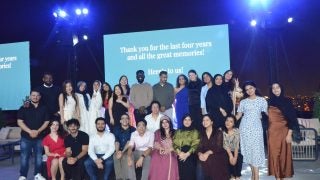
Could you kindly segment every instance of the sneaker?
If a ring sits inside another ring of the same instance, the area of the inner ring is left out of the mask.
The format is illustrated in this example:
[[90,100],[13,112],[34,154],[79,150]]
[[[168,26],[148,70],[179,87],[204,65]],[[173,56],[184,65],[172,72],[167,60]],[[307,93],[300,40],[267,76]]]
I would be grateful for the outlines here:
[[22,176],[20,176],[18,180],[26,180],[26,177]]
[[39,172],[36,176],[35,174],[34,180],[46,180]]

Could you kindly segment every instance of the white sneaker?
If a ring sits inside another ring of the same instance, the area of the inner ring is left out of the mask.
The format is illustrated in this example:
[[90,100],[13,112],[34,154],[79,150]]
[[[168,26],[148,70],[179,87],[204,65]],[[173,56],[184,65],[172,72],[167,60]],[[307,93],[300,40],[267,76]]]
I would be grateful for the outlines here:
[[20,176],[18,180],[26,180],[26,177],[22,176]]
[[46,180],[39,172],[36,176],[35,174],[34,180]]

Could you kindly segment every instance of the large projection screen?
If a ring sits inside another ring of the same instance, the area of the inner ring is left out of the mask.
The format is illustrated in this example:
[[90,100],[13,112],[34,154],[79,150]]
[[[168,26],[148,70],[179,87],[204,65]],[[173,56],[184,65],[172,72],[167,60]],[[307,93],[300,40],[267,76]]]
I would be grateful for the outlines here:
[[25,97],[29,95],[30,91],[30,75],[29,42],[17,42],[19,43],[0,44],[0,80],[1,84],[0,91],[0,107],[3,110],[17,110],[22,104]]
[[159,81],[159,71],[166,70],[169,75],[167,80],[175,85],[176,78],[180,74],[187,74],[190,69],[196,70],[200,76],[205,71],[215,74],[221,73],[230,68],[229,41],[228,30],[228,25],[215,25],[213,26],[207,26],[184,28],[163,30],[139,32],[105,35],[104,38],[105,76],[105,80],[113,86],[117,84],[121,75],[128,75],[130,84],[136,83],[135,72],[140,69],[145,71],[146,81],[153,85]]

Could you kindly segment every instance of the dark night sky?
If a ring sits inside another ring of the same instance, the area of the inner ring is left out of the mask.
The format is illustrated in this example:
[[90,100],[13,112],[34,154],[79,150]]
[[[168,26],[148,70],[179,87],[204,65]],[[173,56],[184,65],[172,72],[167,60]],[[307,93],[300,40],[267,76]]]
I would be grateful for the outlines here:
[[[229,29],[231,65],[242,82],[246,80],[254,80],[260,88],[263,94],[267,94],[269,79],[269,62],[270,54],[268,50],[272,36],[272,32],[276,32],[277,38],[272,52],[276,52],[276,60],[272,67],[277,70],[279,79],[285,85],[287,94],[292,95],[297,94],[310,95],[320,87],[320,0],[282,0],[271,9],[272,13],[269,18],[272,23],[264,28],[258,26],[255,30],[249,26],[250,17],[259,12],[249,8],[248,0],[217,0],[205,1],[193,0],[158,2],[142,0],[118,0],[108,1],[104,0],[84,1],[65,1],[43,0],[23,1],[6,0],[2,2],[0,9],[0,43],[6,43],[24,41],[30,41],[31,61],[31,80],[32,86],[39,85],[42,71],[50,71],[54,73],[56,82],[59,84],[70,76],[68,72],[68,61],[72,56],[70,49],[62,43],[56,43],[57,38],[56,31],[63,31],[63,34],[68,34],[66,30],[58,28],[52,15],[53,10],[58,6],[65,7],[72,7],[75,3],[87,5],[91,12],[85,25],[87,26],[90,40],[85,44],[80,44],[77,50],[79,61],[77,79],[91,82],[95,79],[104,79],[103,52],[103,35],[107,34],[176,28],[224,24],[229,24]],[[285,18],[288,14],[292,14],[296,20],[290,25],[281,25],[280,20]]]

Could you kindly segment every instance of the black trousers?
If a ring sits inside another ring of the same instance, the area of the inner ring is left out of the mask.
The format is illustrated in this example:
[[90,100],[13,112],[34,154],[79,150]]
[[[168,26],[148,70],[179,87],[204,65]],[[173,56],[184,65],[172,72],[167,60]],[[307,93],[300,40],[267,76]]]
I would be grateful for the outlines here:
[[[238,155],[237,162],[235,165],[231,165],[229,162],[229,171],[230,175],[236,177],[240,177],[241,175],[242,165],[243,161],[243,157],[241,153],[239,151]],[[234,155],[234,152],[231,153]]]
[[196,127],[197,130],[202,130],[202,114],[201,110],[200,105],[189,105],[189,110],[191,117],[192,118],[194,127]]
[[67,163],[67,158],[65,158],[62,162],[63,168],[65,172],[65,179],[70,180],[68,179],[77,180],[81,180],[85,179],[86,175],[84,165],[84,160],[83,158],[78,160],[75,164],[71,165]]

